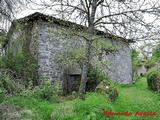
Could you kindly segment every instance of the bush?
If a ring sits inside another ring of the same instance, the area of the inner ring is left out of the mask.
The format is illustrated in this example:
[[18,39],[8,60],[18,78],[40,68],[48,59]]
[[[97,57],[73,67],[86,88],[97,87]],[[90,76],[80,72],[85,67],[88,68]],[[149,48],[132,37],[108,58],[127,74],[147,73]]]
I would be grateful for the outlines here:
[[110,101],[114,101],[115,99],[118,95],[118,93],[114,83],[108,78],[105,79],[101,82],[100,83],[96,88],[96,91],[102,94],[107,95],[107,96]]
[[148,70],[153,67],[155,66],[155,60],[153,59],[147,59],[149,60],[145,61],[144,65],[147,70]]
[[156,48],[153,52],[152,60],[153,59],[157,61],[160,62],[159,60],[160,56],[160,45],[159,43],[156,47]]
[[29,81],[33,81],[33,82],[35,85],[37,81],[36,80],[36,69],[37,67],[36,62],[32,56],[28,54],[24,54],[20,53],[16,55],[13,55],[15,54],[9,52],[6,56],[1,56],[0,59],[0,68],[3,69],[8,69],[13,72],[12,73],[15,78],[19,78],[23,79],[23,82],[27,84]]
[[[17,94],[22,92],[25,88],[25,86],[27,87],[29,82],[30,82],[34,83],[36,79],[36,66],[32,57],[28,55],[24,55],[20,53],[17,55],[13,55],[13,53],[7,53],[7,55],[5,56],[0,56],[0,96],[10,94]],[[0,99],[1,103],[3,99],[1,99],[2,97]]]
[[56,102],[56,99],[59,94],[59,85],[57,81],[56,83],[55,81],[54,86],[50,83],[52,82],[44,78],[40,85],[41,86],[36,87],[33,91],[33,93],[31,93],[31,97],[32,96],[38,99],[51,101],[51,99],[53,103],[53,101]]
[[139,55],[139,53],[135,50],[131,50],[131,54],[132,64],[134,66],[141,66],[142,64],[142,60],[138,57]]
[[133,76],[133,83],[136,83],[139,79],[143,78],[142,77],[136,74],[136,75]]
[[134,50],[131,50],[131,55],[132,65],[132,69],[133,73],[136,73],[138,66],[139,68],[142,64],[142,59],[139,58],[139,54],[136,50],[132,49]]
[[21,53],[17,54],[18,55],[13,55],[13,53],[7,53],[7,55],[5,56],[0,56],[0,89],[8,93],[12,93],[23,91],[21,90],[25,88],[24,87],[28,88],[29,82],[30,82],[35,85],[37,84],[37,71],[36,73],[37,66],[35,62],[34,58],[32,58],[29,54],[25,54],[25,55]]
[[160,91],[160,67],[156,67],[158,68],[154,68],[148,71],[147,74],[147,81],[149,88],[155,91]]
[[86,87],[86,91],[94,91],[98,84],[105,79],[107,78],[102,74],[101,73],[98,69],[96,69],[91,65],[89,65],[89,71],[88,69],[89,72],[88,73]]
[[0,93],[7,94],[12,94],[19,93],[26,87],[22,84],[21,83],[22,80],[18,78],[17,79],[14,75],[14,72],[8,69],[1,69],[0,72]]
[[6,77],[8,76],[2,75],[0,77],[0,93],[13,93],[13,92],[16,88],[14,84],[13,84],[11,80],[8,79],[10,78]]

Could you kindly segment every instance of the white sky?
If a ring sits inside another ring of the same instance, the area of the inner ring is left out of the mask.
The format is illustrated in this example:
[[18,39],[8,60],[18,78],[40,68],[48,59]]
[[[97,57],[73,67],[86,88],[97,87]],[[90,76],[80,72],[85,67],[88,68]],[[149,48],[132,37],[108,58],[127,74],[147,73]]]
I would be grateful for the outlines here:
[[[17,15],[16,19],[17,17],[17,19],[22,18],[25,16],[27,16],[35,12],[41,12],[47,14],[52,15],[53,11],[51,10],[45,10],[47,11],[39,10],[35,10],[27,9],[22,11],[18,14]],[[146,14],[144,16],[146,22],[149,23],[153,21],[154,21],[155,17],[154,19],[154,16],[153,16]],[[144,44],[144,42],[138,42],[137,45],[140,46]],[[40,0],[36,0],[37,3],[40,3]],[[51,0],[45,0],[45,2],[49,2]],[[149,43],[151,42],[149,41],[147,42],[146,40],[146,44]],[[157,1],[155,0],[150,0],[153,1]],[[35,8],[36,9],[35,5],[33,8]],[[160,2],[159,0],[158,2]]]

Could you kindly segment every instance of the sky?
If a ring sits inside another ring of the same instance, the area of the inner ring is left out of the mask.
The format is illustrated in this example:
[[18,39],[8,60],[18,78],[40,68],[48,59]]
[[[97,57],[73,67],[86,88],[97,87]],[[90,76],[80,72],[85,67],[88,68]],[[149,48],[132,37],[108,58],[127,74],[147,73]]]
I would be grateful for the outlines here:
[[[19,13],[17,13],[16,18],[16,19],[23,18],[23,17],[31,14],[35,12],[41,12],[46,14],[53,15],[53,11],[49,9],[45,10],[47,9],[43,10],[37,10],[35,5],[32,5],[31,3],[32,9],[24,9]],[[145,14],[144,17],[145,21],[148,23],[152,22],[152,21],[156,18],[152,15]],[[137,42],[135,46],[137,46],[140,47],[138,46],[144,45],[144,42]],[[150,43],[152,41],[145,41],[145,45],[146,44]],[[45,0],[45,2],[49,4],[49,1],[51,0]],[[36,3],[40,3],[40,0],[36,0]],[[157,1],[155,0],[150,0],[153,1]],[[138,0],[134,0],[136,1]],[[160,2],[159,0],[158,2]],[[58,9],[57,7],[56,9]]]

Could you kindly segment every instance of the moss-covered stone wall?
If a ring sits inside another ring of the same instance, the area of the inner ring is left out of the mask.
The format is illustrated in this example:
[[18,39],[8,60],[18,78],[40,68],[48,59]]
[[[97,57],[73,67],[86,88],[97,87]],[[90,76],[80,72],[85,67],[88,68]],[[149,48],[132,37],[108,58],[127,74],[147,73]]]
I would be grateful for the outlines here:
[[[16,54],[20,52],[29,53],[33,58],[36,62],[38,67],[37,72],[38,70],[39,83],[45,76],[45,78],[54,82],[57,81],[59,82],[61,90],[65,90],[64,89],[67,83],[67,78],[66,74],[79,75],[81,74],[81,66],[74,64],[73,66],[69,66],[62,64],[58,57],[59,55],[63,56],[64,54],[68,54],[68,48],[72,47],[72,50],[76,50],[85,47],[85,37],[87,37],[87,29],[75,29],[74,24],[70,27],[55,21],[45,20],[41,19],[37,17],[33,19],[31,16],[30,20],[26,18],[22,20],[18,20],[13,22],[12,26],[10,29],[8,36],[9,39],[7,47],[7,51],[11,51]],[[128,43],[114,37],[104,37],[104,33],[98,32],[94,38],[96,42],[93,44],[93,48],[96,48],[100,44],[97,42],[101,41],[102,46],[105,48],[107,44],[111,49],[116,47],[116,51],[113,53],[106,53],[111,50],[106,49],[100,55],[104,61],[109,61],[109,64],[103,65],[103,72],[113,80],[117,83],[128,84],[132,84],[132,70],[130,50]],[[96,50],[92,50],[92,55],[96,60],[91,61],[95,66],[99,66],[100,61],[96,61],[100,58],[94,52],[96,51],[101,52],[101,48]]]

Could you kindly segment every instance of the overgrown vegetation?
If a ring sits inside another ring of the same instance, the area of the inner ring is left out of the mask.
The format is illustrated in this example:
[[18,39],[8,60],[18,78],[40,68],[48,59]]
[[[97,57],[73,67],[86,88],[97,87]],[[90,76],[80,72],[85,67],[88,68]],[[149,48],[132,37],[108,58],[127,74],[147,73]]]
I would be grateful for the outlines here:
[[149,88],[153,90],[158,91],[160,92],[160,67],[155,67],[157,68],[150,69],[147,73],[147,81]]
[[[139,76],[134,76],[136,83],[133,85],[116,85],[108,78],[103,75],[102,72],[90,65],[89,70],[87,86],[87,92],[85,102],[76,97],[75,91],[71,96],[70,94],[71,99],[69,101],[67,98],[68,96],[65,97],[59,96],[59,84],[54,82],[54,85],[49,81],[44,78],[39,86],[34,85],[34,80],[33,74],[28,75],[31,71],[36,69],[34,64],[32,60],[26,56],[21,54],[15,55],[11,54],[7,56],[0,58],[1,65],[0,86],[0,119],[11,119],[9,118],[17,119],[50,120],[71,120],[69,119],[78,120],[94,120],[101,119],[99,120],[114,119],[123,120],[144,119],[144,116],[133,116],[138,111],[147,112],[152,111],[158,113],[154,117],[156,119],[160,118],[160,103],[159,101],[160,97],[157,92],[151,91],[148,89],[147,82],[151,89],[156,88],[156,90],[160,88],[155,82],[160,80],[160,68],[156,68],[151,70],[147,73],[147,80]],[[124,112],[128,111],[134,114],[130,116],[103,116],[104,109],[105,110],[116,112]],[[154,116],[146,116],[145,119],[150,120]],[[95,90],[97,92],[92,92]],[[132,56],[134,57],[138,55]],[[24,76],[29,75],[26,77]]]
[[156,47],[156,48],[153,53],[152,59],[156,60],[156,61],[160,62],[160,45],[159,43]]
[[27,88],[29,84],[37,85],[36,71],[37,67],[35,62],[33,58],[30,55],[26,54],[25,55],[21,53],[17,54],[18,55],[13,55],[13,53],[9,53],[5,56],[0,56],[0,89],[5,93],[12,93],[12,94],[16,92],[20,92],[25,88]]
[[96,91],[99,93],[103,94],[103,95],[107,96],[109,101],[114,101],[115,99],[118,95],[118,94],[117,90],[115,86],[116,86],[114,82],[112,82],[109,78],[105,78],[104,80],[100,82],[100,84],[96,87]]
[[145,62],[145,66],[147,69],[148,70],[152,68],[158,64],[159,62],[160,64],[160,45],[159,43],[153,51],[153,54],[151,58],[146,60]]
[[134,48],[132,51],[131,49],[131,53],[132,65],[135,66],[141,66],[142,62],[142,59],[139,58],[139,52],[137,52]]
[[144,64],[145,68],[148,70],[153,67],[155,66],[155,61],[156,63],[155,59],[147,59]]
[[45,100],[55,102],[57,102],[57,100],[56,100],[59,94],[60,94],[59,87],[59,83],[57,82],[54,83],[54,85],[50,83],[52,82],[44,78],[40,85],[34,88],[31,92],[30,96],[31,96],[40,100]]
[[37,66],[35,60],[29,55],[20,53],[16,55],[12,54],[14,53],[9,53],[5,56],[1,56],[0,59],[0,94],[15,94],[23,96],[31,96],[38,99],[44,100],[48,100],[48,101],[52,99],[52,100],[56,98],[59,93],[59,85],[58,83],[54,83],[54,87],[51,82],[52,81],[47,80],[44,76],[40,84],[38,86],[37,79],[37,75],[36,70],[37,72]]
[[[95,91],[96,88],[98,84],[104,80],[109,79],[107,77],[102,74],[99,70],[95,68],[94,68],[90,63],[89,68],[87,79],[86,87],[86,91]],[[107,81],[110,82],[110,80]]]
[[[138,80],[134,85],[118,85],[118,91],[119,95],[118,96],[115,100],[114,102],[109,102],[105,96],[101,94],[97,93],[90,92],[86,94],[86,99],[87,100],[83,101],[78,98],[72,100],[68,100],[64,97],[56,97],[59,99],[59,103],[54,102],[50,101],[42,100],[36,97],[30,96],[17,96],[7,97],[3,103],[4,104],[9,105],[13,104],[14,105],[16,110],[15,113],[10,114],[10,113],[7,115],[13,115],[11,116],[15,119],[23,119],[44,120],[72,120],[70,119],[77,120],[104,120],[108,119],[125,120],[144,119],[148,120],[155,119],[159,119],[160,117],[160,100],[159,102],[160,97],[156,92],[152,91],[149,90],[147,84],[146,79],[141,77]],[[113,116],[103,116],[104,109],[106,111],[120,112],[124,112],[128,111],[134,113],[130,116],[119,116],[121,115]],[[156,112],[156,116],[145,116],[147,117],[139,116],[134,116],[134,115],[137,111],[144,112]],[[17,116],[12,116],[17,112]]]
[[131,55],[132,65],[132,69],[133,71],[131,72],[135,73],[137,69],[137,67],[141,66],[142,64],[142,59],[139,58],[139,52],[138,52],[134,49],[132,50],[131,51]]
[[149,88],[155,91],[158,91],[160,94],[160,67],[158,65],[160,62],[160,44],[158,44],[155,49],[154,48],[153,54],[151,58],[152,59],[147,60],[145,64],[145,66],[148,70],[148,71],[146,75],[147,77],[147,81]]
[[[118,93],[119,94],[115,101],[111,103],[111,110],[114,112],[124,112],[129,111],[127,112],[132,112],[132,115],[130,116],[112,116],[111,119],[116,120],[144,120],[142,119],[148,120],[152,120],[156,119],[156,120],[160,118],[160,101],[160,97],[158,93],[150,90],[148,88],[147,81],[145,78],[141,77],[140,77],[134,85],[117,85]],[[147,117],[140,116],[138,115],[134,116],[137,111],[142,112],[148,112],[152,111],[156,112],[156,115],[154,116],[145,116]]]
[[1,47],[4,46],[4,45],[7,41],[7,36],[5,35],[1,35],[0,33],[0,43]]

